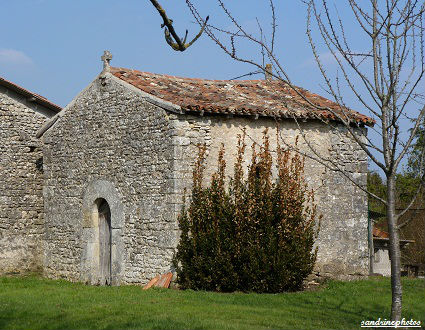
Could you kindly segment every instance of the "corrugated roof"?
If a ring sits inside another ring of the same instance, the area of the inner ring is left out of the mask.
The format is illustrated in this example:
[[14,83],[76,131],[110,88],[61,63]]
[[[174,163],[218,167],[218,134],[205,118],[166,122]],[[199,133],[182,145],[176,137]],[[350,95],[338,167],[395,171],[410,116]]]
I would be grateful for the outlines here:
[[[149,94],[179,106],[185,111],[209,114],[227,114],[247,116],[258,116],[278,118],[297,118],[331,120],[339,120],[332,112],[327,110],[318,110],[307,103],[302,97],[286,84],[276,80],[213,80],[190,78],[184,78],[167,75],[157,74],[122,68],[111,67],[110,72],[116,77]],[[341,108],[338,104],[318,95],[298,87],[298,92],[315,104],[332,109],[335,113],[342,114]],[[373,119],[354,111],[347,109],[347,113],[351,120],[371,127],[374,123]]]
[[0,78],[0,86],[3,86],[13,91],[26,97],[32,102],[34,102],[43,106],[57,113],[63,109],[59,106],[49,101],[49,100],[42,96],[38,94],[32,92],[20,86],[5,79],[1,77]]

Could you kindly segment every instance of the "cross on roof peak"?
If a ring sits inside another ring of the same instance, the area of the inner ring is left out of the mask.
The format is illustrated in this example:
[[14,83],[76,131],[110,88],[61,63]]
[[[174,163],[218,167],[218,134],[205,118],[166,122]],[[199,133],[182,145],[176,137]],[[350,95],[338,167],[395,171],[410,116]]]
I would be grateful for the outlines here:
[[110,67],[110,63],[109,63],[112,59],[113,56],[112,55],[110,51],[107,50],[106,49],[101,57],[101,59],[103,63],[103,68],[104,70],[109,68]]

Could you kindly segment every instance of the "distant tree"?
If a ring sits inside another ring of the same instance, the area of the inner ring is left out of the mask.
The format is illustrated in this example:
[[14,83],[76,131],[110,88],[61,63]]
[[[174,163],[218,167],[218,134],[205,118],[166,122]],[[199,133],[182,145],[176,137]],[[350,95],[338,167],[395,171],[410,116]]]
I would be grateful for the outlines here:
[[[424,191],[420,192],[411,208],[403,216],[398,219],[398,225],[400,229],[400,238],[406,240],[414,240],[414,242],[410,243],[401,250],[401,258],[403,265],[425,265],[425,218],[425,204]],[[420,179],[414,176],[411,170],[408,168],[396,176],[396,210],[403,210],[409,204],[416,193],[416,186],[420,183]],[[385,199],[387,186],[380,175],[376,172],[368,172],[368,190]],[[369,196],[369,210],[382,214],[382,217],[375,219],[375,225],[384,231],[388,231],[387,222],[385,216],[385,205],[376,201],[373,197]],[[411,155],[408,159],[415,156]]]
[[425,154],[424,156],[425,138],[425,120],[422,120],[416,132],[415,136],[415,140],[412,146],[412,149],[408,159],[407,169],[407,173],[411,176],[420,179],[423,177],[425,169],[424,168],[424,160]]
[[[396,208],[399,209],[404,208],[410,203],[417,193],[417,188],[420,183],[420,178],[413,176],[411,172],[405,171],[401,173],[396,173]],[[386,184],[378,173],[373,171],[368,171],[367,188],[369,192],[381,198],[386,198],[387,190]],[[370,194],[368,200],[369,206],[369,210],[384,214],[387,212],[384,204],[377,200]],[[424,199],[423,192],[418,194],[416,200],[419,202]]]
[[406,225],[401,228],[401,238],[409,240],[414,240],[414,242],[407,245],[402,251],[402,260],[403,264],[408,265],[416,265],[423,268],[425,264],[425,207],[423,199],[412,208],[401,218],[401,222],[406,222]]
[[406,208],[411,202],[414,197],[415,201],[414,204],[421,203],[419,202],[424,198],[422,189],[420,189],[418,194],[418,188],[417,190],[418,185],[421,185],[420,178],[414,176],[410,173],[405,171],[396,175],[396,208],[400,210]]
[[[421,183],[419,178],[414,176],[410,170],[406,170],[401,173],[396,173],[396,210],[404,209],[412,200],[416,195],[418,190],[417,188]],[[386,183],[378,173],[374,171],[369,171],[367,179],[367,188],[369,192],[385,200],[387,193],[387,188]],[[368,202],[369,210],[380,213],[384,215],[386,214],[386,206],[371,195],[369,195]],[[424,199],[423,191],[420,191],[416,198],[416,204],[420,204]]]
[[[369,171],[367,177],[367,190],[373,194],[380,197],[380,198],[385,199],[386,197],[386,185],[381,176],[377,172],[373,171]],[[371,195],[368,195],[368,206],[369,210],[382,214],[386,213],[385,205]]]

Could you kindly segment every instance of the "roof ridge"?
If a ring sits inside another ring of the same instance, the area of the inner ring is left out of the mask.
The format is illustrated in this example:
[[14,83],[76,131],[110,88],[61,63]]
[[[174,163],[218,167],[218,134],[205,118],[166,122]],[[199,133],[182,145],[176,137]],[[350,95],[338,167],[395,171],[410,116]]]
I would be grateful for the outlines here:
[[[110,67],[111,72],[116,71],[130,71],[136,73],[152,75],[157,75],[169,78],[173,78],[189,80],[199,80],[203,81],[220,82],[255,82],[280,83],[285,81],[277,80],[254,79],[248,79],[244,80],[238,79],[218,79],[200,78],[188,77],[178,76],[166,74],[150,72],[146,71],[142,71],[135,69],[131,69],[120,67]],[[294,87],[298,88],[303,89],[303,88],[296,86]]]

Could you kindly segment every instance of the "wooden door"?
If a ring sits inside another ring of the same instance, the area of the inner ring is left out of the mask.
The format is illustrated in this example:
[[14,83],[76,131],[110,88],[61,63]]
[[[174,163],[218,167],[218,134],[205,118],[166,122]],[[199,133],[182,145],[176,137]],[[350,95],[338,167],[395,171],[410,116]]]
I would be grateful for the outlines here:
[[111,285],[111,215],[109,206],[105,199],[100,204],[98,209],[99,219],[99,243],[100,247],[99,256],[100,260],[99,264],[100,268],[100,285]]

